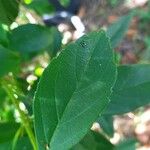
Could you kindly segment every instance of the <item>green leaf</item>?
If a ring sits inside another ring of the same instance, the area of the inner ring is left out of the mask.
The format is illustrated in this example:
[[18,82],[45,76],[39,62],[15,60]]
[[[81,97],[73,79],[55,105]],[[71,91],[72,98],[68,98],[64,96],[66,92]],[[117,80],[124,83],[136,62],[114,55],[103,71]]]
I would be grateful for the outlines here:
[[[17,143],[14,149],[15,150],[32,150],[33,149],[31,144],[28,138],[29,137],[20,137],[22,138],[18,139]],[[10,140],[10,141],[2,143],[0,143],[0,150],[12,150],[12,140]]]
[[113,117],[109,115],[101,115],[103,116],[99,117],[97,121],[100,125],[100,126],[105,133],[111,137],[113,137],[114,132],[113,121]]
[[5,90],[0,86],[0,109],[1,109],[3,104],[5,100],[6,94]]
[[0,22],[2,22],[2,23],[10,25],[15,19],[17,17],[19,9],[18,10],[19,4],[19,0],[6,0],[8,1],[4,0],[0,0]]
[[62,36],[61,33],[56,29],[58,28],[53,28],[55,27],[51,28],[51,35],[53,36],[49,47],[48,52],[49,53],[51,57],[55,57],[57,53],[61,48],[62,42],[61,44],[62,40]]
[[122,17],[117,21],[110,26],[107,31],[108,36],[111,38],[111,43],[113,48],[115,48],[122,40],[125,34],[129,27],[130,23],[132,19],[133,14],[131,13],[130,13],[127,15]]
[[61,5],[65,6],[65,7],[69,6],[70,2],[70,0],[60,0]]
[[140,62],[149,63],[150,61],[150,37],[144,37],[144,42],[146,46],[146,49],[141,53],[140,58]]
[[15,53],[7,49],[0,45],[0,77],[4,76],[5,75],[10,72],[14,72],[18,70],[18,66],[20,61],[18,54]]
[[9,38],[10,38],[10,48],[18,51],[24,54],[29,53],[37,52],[42,50],[46,50],[50,45],[52,40],[52,36],[51,31],[50,29],[43,26],[32,24],[28,24],[20,26],[12,31],[12,33]]
[[118,77],[115,85],[113,89],[113,93],[111,97],[111,101],[109,105],[104,113],[107,114],[111,115],[120,114],[126,113],[134,110],[139,107],[143,106],[150,103],[150,65],[144,65],[137,64],[139,65],[127,65],[118,67]]
[[109,142],[109,140],[107,140],[104,136],[99,133],[93,132],[95,131],[90,131],[78,144],[74,146],[71,150],[113,150],[114,146],[114,145]]
[[7,31],[5,30],[4,29],[1,23],[0,26],[0,44],[3,44],[1,45],[6,46],[8,43]]
[[113,150],[136,150],[136,145],[137,141],[134,139],[128,139],[130,140],[126,140],[118,144]]
[[13,138],[15,134],[19,127],[19,124],[17,123],[12,122],[8,122],[6,123],[0,123],[0,143],[3,143],[8,141]]
[[35,128],[37,138],[39,147],[40,150],[44,150],[45,145],[49,145],[49,147],[53,150],[59,149],[64,150],[70,148],[82,139],[94,122],[102,112],[109,102],[109,98],[111,94],[111,88],[113,87],[116,77],[116,66],[114,63],[113,52],[110,46],[109,39],[103,31],[98,32],[94,32],[81,38],[74,43],[68,45],[64,51],[62,51],[60,55],[50,63],[50,64],[45,70],[42,76],[37,89],[34,102]]
[[12,150],[11,146],[11,142],[9,140],[8,142],[0,143],[0,149],[3,150]]
[[49,2],[48,0],[34,0],[28,5],[26,5],[27,8],[32,9],[37,13],[37,14],[42,15],[54,12],[55,9],[54,8]]
[[32,150],[33,148],[28,137],[20,137],[22,138],[18,139],[17,143],[14,149],[15,150]]

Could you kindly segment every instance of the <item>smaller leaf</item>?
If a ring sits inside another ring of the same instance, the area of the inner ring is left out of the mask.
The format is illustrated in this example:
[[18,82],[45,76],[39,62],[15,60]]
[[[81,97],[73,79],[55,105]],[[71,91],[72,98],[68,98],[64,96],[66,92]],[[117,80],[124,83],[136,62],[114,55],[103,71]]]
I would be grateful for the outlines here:
[[137,64],[139,65],[127,65],[118,67],[118,77],[115,85],[113,89],[113,92],[111,97],[111,101],[108,106],[104,113],[105,114],[113,115],[126,113],[134,110],[139,107],[143,106],[150,103],[150,65],[143,65]]
[[113,150],[136,150],[136,145],[137,141],[134,139],[131,139],[124,141],[118,144]]
[[19,124],[14,122],[9,122],[5,123],[0,123],[0,143],[3,143],[8,141],[12,139],[14,136],[19,127]]
[[114,145],[109,142],[109,140],[107,140],[104,136],[99,133],[93,131],[89,131],[85,137],[76,145],[70,150],[113,150],[114,146]]
[[11,145],[11,141],[7,141],[9,142],[0,143],[0,149],[3,150],[12,150]]
[[56,56],[57,53],[61,48],[62,35],[61,34],[57,29],[58,28],[53,27],[52,29],[51,27],[51,31],[52,39],[49,47],[48,52],[52,58],[53,57]]
[[1,45],[6,46],[8,43],[7,31],[5,30],[4,29],[1,23],[0,26],[0,44],[3,44]]
[[51,13],[55,11],[55,10],[52,4],[50,4],[48,0],[35,0],[30,3],[31,4],[25,5],[25,6],[30,9],[34,10],[37,14],[42,15]]
[[[17,143],[14,149],[13,150],[32,150],[32,146],[28,138],[29,137],[21,137],[17,142]],[[2,143],[0,143],[0,150],[12,150],[12,144],[12,140],[9,140],[9,141]]]
[[100,125],[100,126],[105,133],[111,137],[113,136],[114,132],[113,121],[113,117],[109,115],[101,115],[103,116],[99,117],[97,121]]
[[17,143],[14,150],[32,150],[33,149],[29,139],[28,137],[21,137],[17,142]]
[[60,0],[60,2],[63,6],[67,7],[70,3],[70,0]]
[[50,29],[43,26],[32,24],[28,24],[20,26],[19,27],[14,29],[12,32],[12,33],[9,38],[10,40],[10,48],[14,50],[18,51],[24,54],[36,52],[38,52],[42,50],[46,50],[50,45],[51,44],[53,39],[52,38],[51,30]]
[[20,60],[18,54],[7,49],[0,45],[0,77],[4,76],[5,75],[10,72],[14,72],[17,71]]
[[8,1],[4,0],[0,0],[0,20],[2,23],[10,25],[15,19],[17,17],[19,9],[19,0],[6,0]]
[[[0,109],[1,109],[3,104],[5,100],[6,94],[5,90],[1,87],[0,88]],[[0,115],[1,115],[1,114],[0,113]]]
[[110,26],[107,31],[108,36],[111,38],[111,43],[113,48],[115,48],[122,40],[126,32],[127,31],[129,26],[132,19],[133,14],[131,13],[130,13],[127,15],[122,17],[117,21]]

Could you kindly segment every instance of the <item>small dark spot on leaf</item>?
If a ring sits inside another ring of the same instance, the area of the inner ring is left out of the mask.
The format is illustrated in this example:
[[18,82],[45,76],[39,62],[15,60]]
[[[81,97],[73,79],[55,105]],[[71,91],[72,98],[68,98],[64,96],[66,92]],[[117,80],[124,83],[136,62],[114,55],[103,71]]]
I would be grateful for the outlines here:
[[83,48],[86,48],[87,44],[85,41],[81,41],[80,44]]

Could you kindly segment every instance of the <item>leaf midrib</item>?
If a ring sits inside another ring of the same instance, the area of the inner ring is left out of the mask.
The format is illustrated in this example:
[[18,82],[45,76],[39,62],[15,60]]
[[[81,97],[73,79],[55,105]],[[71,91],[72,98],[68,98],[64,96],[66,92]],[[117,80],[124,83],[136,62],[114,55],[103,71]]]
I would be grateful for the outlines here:
[[[72,94],[64,110],[62,114],[65,114],[63,113],[67,110],[66,109],[70,102],[72,98],[78,87],[78,85],[79,84],[83,77],[83,76],[88,68],[88,66],[96,49],[95,47],[97,46],[93,47],[93,49],[91,53],[91,55],[88,60],[84,68],[85,68],[79,80],[78,80],[78,84],[77,84],[76,85],[76,86],[73,93]],[[51,142],[54,137],[55,133],[58,129],[60,124],[58,123],[62,121],[61,120],[63,116],[64,115],[62,115],[56,126],[56,127],[53,133],[49,142],[50,144]],[[95,45],[97,45],[99,42],[99,40],[97,40]],[[77,72],[76,69],[78,67],[75,67],[75,72]],[[75,49],[75,52],[77,52],[77,49]],[[74,56],[77,58],[77,55]],[[111,49],[110,45],[109,43],[109,46]],[[76,64],[77,62],[77,61],[74,63]],[[76,60],[77,60],[78,59],[74,59]],[[77,44],[76,42],[75,44]]]

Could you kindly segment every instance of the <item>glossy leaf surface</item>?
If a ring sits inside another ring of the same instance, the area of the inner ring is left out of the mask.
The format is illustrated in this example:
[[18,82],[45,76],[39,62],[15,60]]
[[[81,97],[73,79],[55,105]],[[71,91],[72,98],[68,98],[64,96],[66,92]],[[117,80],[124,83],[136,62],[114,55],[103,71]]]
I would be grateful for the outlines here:
[[102,112],[109,102],[110,97],[112,88],[116,79],[116,66],[114,62],[113,52],[110,46],[109,40],[104,31],[99,32],[94,32],[81,38],[74,43],[68,45],[64,51],[62,51],[60,55],[50,63],[50,65],[46,68],[40,81],[36,93],[34,103],[35,129],[39,147],[40,150],[44,150],[45,146],[49,146],[51,150],[55,150],[59,149],[63,150],[71,148],[74,145],[81,140],[88,131],[93,123]]

